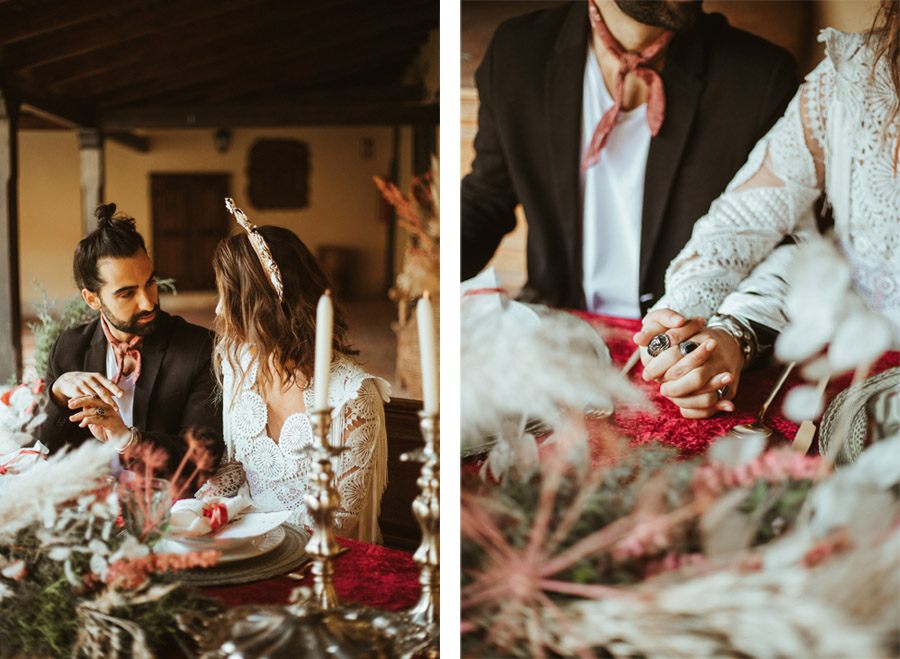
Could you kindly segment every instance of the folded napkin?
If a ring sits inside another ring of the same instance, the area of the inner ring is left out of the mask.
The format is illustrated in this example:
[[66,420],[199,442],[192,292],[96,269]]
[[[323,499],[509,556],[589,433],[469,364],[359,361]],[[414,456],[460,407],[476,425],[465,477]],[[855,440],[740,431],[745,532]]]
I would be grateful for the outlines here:
[[169,527],[170,533],[187,537],[196,537],[215,532],[238,517],[251,503],[249,498],[240,494],[234,497],[211,497],[204,499],[183,499],[176,502],[171,509]]
[[8,474],[12,475],[19,474],[40,460],[46,458],[49,454],[49,449],[38,440],[32,447],[22,448],[0,455],[0,476]]

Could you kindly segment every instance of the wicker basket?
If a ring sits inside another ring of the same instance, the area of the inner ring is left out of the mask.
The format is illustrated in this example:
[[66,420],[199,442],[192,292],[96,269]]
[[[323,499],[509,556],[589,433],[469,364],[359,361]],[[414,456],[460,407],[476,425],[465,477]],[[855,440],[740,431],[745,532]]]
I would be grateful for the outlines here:
[[[397,336],[397,359],[395,375],[396,384],[410,397],[421,399],[423,394],[422,389],[422,380],[418,338],[418,331],[415,310],[415,304],[410,305],[401,301],[398,321],[394,325],[394,330]],[[439,327],[440,323],[439,296],[435,296],[432,300],[435,318],[435,337],[438,348],[438,361],[440,354]],[[408,308],[412,309],[407,313]]]

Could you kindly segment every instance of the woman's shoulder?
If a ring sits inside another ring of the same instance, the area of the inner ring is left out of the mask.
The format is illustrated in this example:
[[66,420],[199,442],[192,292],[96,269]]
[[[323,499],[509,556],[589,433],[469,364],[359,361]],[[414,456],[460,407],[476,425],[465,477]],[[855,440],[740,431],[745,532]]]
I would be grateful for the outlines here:
[[329,389],[329,401],[336,410],[349,401],[365,393],[376,393],[385,403],[390,401],[391,386],[386,380],[370,373],[352,356],[341,353],[335,353],[331,367]]
[[825,28],[819,32],[818,41],[825,44],[825,58],[819,68],[825,67],[833,70],[840,76],[849,82],[858,83],[864,83],[872,67],[874,54],[867,44],[867,35],[863,33],[844,32],[834,28]]

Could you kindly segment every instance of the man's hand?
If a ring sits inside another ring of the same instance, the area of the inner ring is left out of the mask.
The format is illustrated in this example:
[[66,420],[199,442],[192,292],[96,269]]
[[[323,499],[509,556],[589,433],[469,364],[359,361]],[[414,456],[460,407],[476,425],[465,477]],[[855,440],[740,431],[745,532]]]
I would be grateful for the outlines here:
[[[700,346],[670,366],[661,361],[664,355],[656,357],[645,370],[650,372],[652,377],[662,382],[659,392],[679,407],[683,417],[694,419],[710,417],[719,411],[734,412],[733,399],[737,392],[744,363],[744,355],[738,342],[732,335],[722,329],[707,329],[689,339]],[[720,401],[718,393],[724,386],[728,387],[726,394]]]
[[[681,342],[696,334],[705,327],[705,318],[686,319],[678,313],[668,309],[660,309],[649,312],[642,322],[642,329],[633,336],[633,341],[641,348],[641,360],[645,367],[654,359],[667,355],[664,362],[670,366],[681,357],[677,347]],[[654,358],[649,355],[647,347],[652,339],[656,336],[665,333],[669,338],[672,346],[663,353]],[[647,377],[645,368],[644,380],[653,379]]]
[[131,430],[123,421],[115,404],[110,405],[105,401],[95,396],[72,397],[67,404],[70,409],[81,409],[69,417],[70,421],[79,423],[79,427],[87,427],[95,437],[102,442],[112,441],[116,443],[123,443],[129,439]]
[[107,378],[99,373],[81,372],[68,372],[61,375],[53,384],[51,394],[58,405],[66,406],[71,399],[87,397],[97,397],[108,406],[116,407],[115,398],[120,397],[124,394],[123,390]]

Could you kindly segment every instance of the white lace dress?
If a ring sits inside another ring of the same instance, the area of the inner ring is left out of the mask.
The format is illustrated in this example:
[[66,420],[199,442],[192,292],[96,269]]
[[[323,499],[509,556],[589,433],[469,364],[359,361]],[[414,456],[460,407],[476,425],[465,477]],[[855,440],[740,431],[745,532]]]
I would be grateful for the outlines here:
[[[196,496],[233,496],[244,487],[257,509],[267,511],[292,510],[289,522],[309,526],[305,502],[311,460],[298,451],[314,443],[312,426],[307,412],[296,412],[285,419],[277,443],[267,433],[268,411],[266,402],[256,391],[257,365],[245,350],[241,356],[240,372],[236,373],[223,361],[223,431],[227,451],[223,463],[213,478],[198,492]],[[342,505],[334,518],[337,535],[372,543],[381,542],[378,520],[381,498],[387,483],[387,442],[383,404],[389,400],[390,386],[386,381],[368,374],[350,357],[336,353],[331,368],[328,398],[333,411],[330,439],[332,445],[350,447],[332,462]],[[314,409],[314,380],[303,393],[306,410]]]
[[654,307],[671,308],[687,315],[708,317],[718,310],[727,314],[740,307],[745,317],[781,330],[786,323],[780,303],[786,284],[783,278],[794,247],[776,247],[789,234],[800,242],[817,232],[813,208],[823,191],[833,209],[837,242],[851,265],[854,285],[870,307],[891,319],[900,329],[900,174],[894,169],[900,119],[888,124],[896,98],[883,58],[872,71],[873,53],[863,45],[864,36],[825,29],[818,38],[826,43],[826,57],[806,79],[782,118],[756,146],[742,169],[711,207],[709,213],[695,223],[692,237],[666,271],[666,294]]

